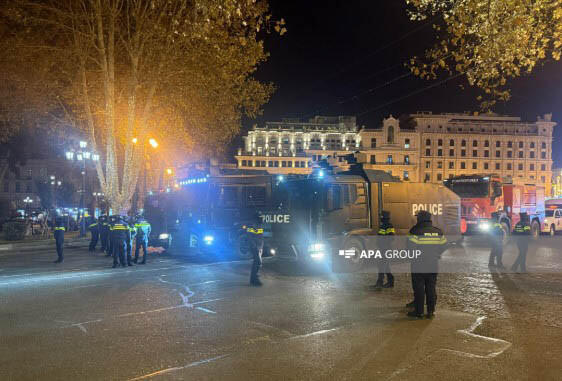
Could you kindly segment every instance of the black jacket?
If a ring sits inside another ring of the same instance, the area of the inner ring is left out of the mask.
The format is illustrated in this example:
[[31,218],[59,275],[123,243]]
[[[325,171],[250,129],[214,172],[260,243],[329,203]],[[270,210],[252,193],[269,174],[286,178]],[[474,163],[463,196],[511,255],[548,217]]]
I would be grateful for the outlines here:
[[442,231],[438,228],[433,226],[430,221],[424,221],[418,223],[410,229],[408,239],[408,248],[411,250],[420,250],[420,255],[416,258],[412,260],[412,272],[421,273],[436,273],[438,270],[438,262],[442,254],[447,248],[447,240]]

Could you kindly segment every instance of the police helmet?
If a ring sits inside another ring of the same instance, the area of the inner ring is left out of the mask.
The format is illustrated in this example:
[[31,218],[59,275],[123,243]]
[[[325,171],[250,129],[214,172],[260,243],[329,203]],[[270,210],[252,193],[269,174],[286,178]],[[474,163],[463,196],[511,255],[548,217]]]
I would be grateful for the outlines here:
[[520,221],[523,222],[529,222],[530,220],[530,216],[526,213],[528,212],[521,212],[519,213],[520,219]]
[[418,223],[419,222],[431,222],[431,216],[432,216],[430,212],[423,210],[419,210],[416,215]]

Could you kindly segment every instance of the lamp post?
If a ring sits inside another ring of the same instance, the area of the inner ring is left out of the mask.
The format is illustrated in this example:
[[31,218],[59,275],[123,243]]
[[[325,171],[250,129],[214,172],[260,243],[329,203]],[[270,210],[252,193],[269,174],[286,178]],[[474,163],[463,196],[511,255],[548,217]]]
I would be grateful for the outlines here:
[[66,152],[66,157],[68,161],[73,161],[75,157],[77,161],[81,163],[82,186],[80,199],[79,218],[81,222],[80,225],[80,236],[82,237],[86,235],[85,219],[83,218],[84,214],[85,203],[86,181],[86,162],[91,160],[93,162],[99,161],[99,155],[93,152],[87,151],[87,147],[88,143],[85,141],[79,141],[79,148],[76,152],[71,150]]
[[22,201],[25,203],[25,216],[29,216],[29,208],[30,204],[34,201],[28,196]]

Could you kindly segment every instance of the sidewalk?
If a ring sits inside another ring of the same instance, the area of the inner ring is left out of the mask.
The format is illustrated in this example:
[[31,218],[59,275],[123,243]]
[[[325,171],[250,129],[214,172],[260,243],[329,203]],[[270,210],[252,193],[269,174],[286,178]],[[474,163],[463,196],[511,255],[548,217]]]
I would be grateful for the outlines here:
[[[16,241],[10,241],[0,240],[0,252],[5,251],[18,250],[22,251],[31,250],[45,249],[54,247],[55,241],[53,237],[45,239],[35,239]],[[79,232],[70,232],[65,235],[65,247],[77,247],[88,246],[90,239],[89,234],[81,238],[79,236]]]

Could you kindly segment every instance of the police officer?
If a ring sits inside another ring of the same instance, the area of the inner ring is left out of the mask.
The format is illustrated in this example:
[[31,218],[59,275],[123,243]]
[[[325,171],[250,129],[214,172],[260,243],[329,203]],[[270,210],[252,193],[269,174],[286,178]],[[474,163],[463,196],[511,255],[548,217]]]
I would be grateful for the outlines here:
[[447,241],[440,229],[432,225],[431,216],[429,212],[421,210],[417,215],[417,224],[411,228],[408,238],[408,248],[422,251],[420,256],[412,261],[411,265],[411,269],[414,292],[414,300],[415,310],[408,312],[408,317],[423,318],[424,306],[424,298],[427,304],[427,317],[431,319],[434,315],[436,303],[436,285],[438,269],[438,262],[442,253],[446,248]]
[[113,216],[115,217],[110,227],[110,233],[112,245],[113,255],[113,268],[117,268],[120,263],[122,267],[126,267],[127,265],[132,266],[132,263],[127,263],[125,259],[126,253],[126,243],[130,238],[130,233],[129,226],[123,217],[117,216]]
[[258,214],[255,217],[254,223],[246,228],[247,234],[249,235],[250,247],[252,251],[253,255],[253,259],[250,278],[250,285],[257,286],[261,286],[262,284],[259,277],[259,271],[262,265],[262,256],[264,244],[264,240],[263,237],[264,231],[261,219]]
[[104,252],[107,250],[107,244],[109,233],[109,227],[108,220],[106,215],[100,215],[99,219],[98,220],[98,228],[101,244],[101,251]]
[[134,263],[137,263],[141,246],[143,250],[143,259],[141,264],[146,264],[147,258],[148,253],[147,252],[148,240],[150,235],[151,229],[151,225],[143,218],[145,217],[138,215],[136,221],[135,225],[136,231],[136,243],[135,252]]
[[126,242],[126,246],[127,264],[132,267],[132,247],[136,234],[136,228],[135,228],[133,219],[132,217],[128,220],[129,236]]
[[491,214],[490,239],[491,250],[489,260],[489,266],[492,267],[504,268],[502,260],[503,254],[503,240],[504,232],[502,227],[499,221],[499,213],[495,212]]
[[114,246],[114,242],[113,225],[117,222],[118,218],[118,216],[113,215],[108,217],[108,228],[109,232],[108,235],[108,240],[106,248],[106,252],[107,252],[106,256],[110,257],[115,257],[116,253]]
[[95,248],[97,244],[99,237],[99,224],[95,217],[91,216],[88,222],[88,228],[90,231],[91,235],[91,239],[89,247],[89,251],[95,251]]
[[518,223],[514,226],[514,234],[516,237],[516,241],[519,252],[518,256],[512,267],[511,266],[512,271],[517,272],[519,267],[521,272],[526,272],[526,258],[529,244],[529,240],[531,236],[530,217],[526,212],[519,213],[520,219]]
[[54,236],[55,240],[58,259],[53,263],[59,263],[63,262],[64,256],[63,257],[64,234],[66,229],[65,226],[65,220],[61,217],[57,217],[55,220],[54,232]]
[[[390,211],[382,211],[381,216],[381,221],[379,226],[378,235],[380,237],[378,247],[384,252],[389,249],[391,249],[395,234],[395,230],[390,220]],[[380,259],[378,263],[378,278],[374,288],[393,288],[394,284],[394,278],[390,268],[390,261],[387,259]],[[384,283],[384,277],[385,273],[387,277],[387,283]]]

